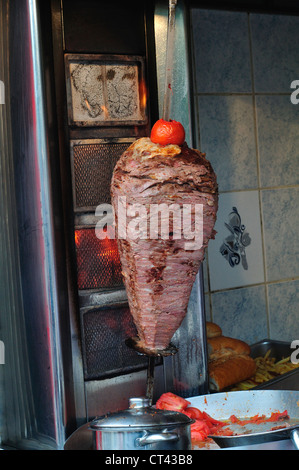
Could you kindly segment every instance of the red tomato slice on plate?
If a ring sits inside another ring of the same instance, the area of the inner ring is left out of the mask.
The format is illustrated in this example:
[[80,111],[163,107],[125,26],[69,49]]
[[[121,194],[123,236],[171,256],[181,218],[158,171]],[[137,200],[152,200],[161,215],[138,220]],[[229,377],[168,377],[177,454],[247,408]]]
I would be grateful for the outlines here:
[[160,398],[158,399],[156,403],[156,407],[157,409],[177,411],[181,412],[181,411],[186,409],[190,402],[181,397],[170,392],[169,392],[162,394]]

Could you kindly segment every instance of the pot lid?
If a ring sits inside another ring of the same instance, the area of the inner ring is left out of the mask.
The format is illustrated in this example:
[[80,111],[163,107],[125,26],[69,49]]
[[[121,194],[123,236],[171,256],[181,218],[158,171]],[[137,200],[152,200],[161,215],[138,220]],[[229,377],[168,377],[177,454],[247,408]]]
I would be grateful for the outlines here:
[[159,410],[151,407],[148,398],[131,398],[129,401],[129,409],[115,413],[108,414],[92,421],[90,427],[93,430],[104,430],[106,431],[126,428],[128,430],[132,428],[137,429],[143,429],[147,427],[175,426],[192,424],[193,420],[181,413],[167,410]]

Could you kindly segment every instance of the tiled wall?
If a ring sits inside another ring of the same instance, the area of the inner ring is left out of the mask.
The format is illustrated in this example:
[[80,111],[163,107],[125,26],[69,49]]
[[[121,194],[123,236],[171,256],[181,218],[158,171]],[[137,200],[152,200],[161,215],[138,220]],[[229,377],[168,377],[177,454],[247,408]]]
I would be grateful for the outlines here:
[[205,262],[205,291],[207,318],[220,324],[224,334],[243,339],[251,344],[265,338],[287,341],[299,338],[299,106],[291,103],[291,82],[299,79],[299,17],[239,12],[193,9],[191,14],[194,68],[194,85],[198,122],[198,146],[211,162],[217,175],[220,193],[218,219],[216,225],[217,237],[210,242]]

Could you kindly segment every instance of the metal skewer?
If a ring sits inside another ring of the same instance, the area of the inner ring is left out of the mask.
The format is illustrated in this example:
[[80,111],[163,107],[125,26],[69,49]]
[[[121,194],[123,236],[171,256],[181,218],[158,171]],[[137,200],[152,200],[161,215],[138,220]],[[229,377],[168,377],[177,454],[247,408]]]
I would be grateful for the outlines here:
[[130,348],[136,351],[140,355],[147,356],[148,358],[147,378],[146,387],[146,397],[150,400],[151,404],[153,399],[154,385],[154,376],[155,362],[156,358],[161,356],[164,357],[172,356],[178,352],[178,349],[174,345],[170,343],[168,347],[163,350],[159,350],[151,351],[139,345],[139,337],[132,337],[125,340],[125,344]]
[[[163,107],[163,119],[169,121],[170,117],[172,90],[173,67],[175,24],[175,11],[177,0],[169,0],[168,25],[167,34],[166,57],[165,89]],[[134,350],[139,354],[148,356],[147,382],[146,385],[146,396],[152,403],[154,387],[154,377],[155,361],[156,357],[161,356],[167,357],[176,354],[177,348],[171,344],[166,349],[162,350],[150,351],[139,345],[139,339],[135,337],[136,338],[130,338],[126,340],[126,345]]]
[[172,89],[173,67],[174,46],[175,20],[175,11],[177,0],[169,0],[168,26],[167,34],[166,57],[166,66],[165,83],[165,87],[163,107],[163,120],[169,121],[170,117],[171,105]]
[[155,357],[153,356],[149,356],[148,359],[147,379],[146,388],[146,398],[149,398],[151,405],[153,400],[154,384],[154,377],[155,361]]

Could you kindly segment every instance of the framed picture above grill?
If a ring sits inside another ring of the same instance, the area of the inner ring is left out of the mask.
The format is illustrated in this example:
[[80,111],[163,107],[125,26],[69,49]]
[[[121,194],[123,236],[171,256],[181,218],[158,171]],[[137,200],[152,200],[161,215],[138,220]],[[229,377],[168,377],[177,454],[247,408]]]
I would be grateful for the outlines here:
[[107,126],[132,126],[145,125],[148,121],[147,98],[147,89],[145,82],[144,61],[142,57],[138,56],[112,55],[65,54],[65,66],[67,95],[68,117],[69,125],[80,127]]

